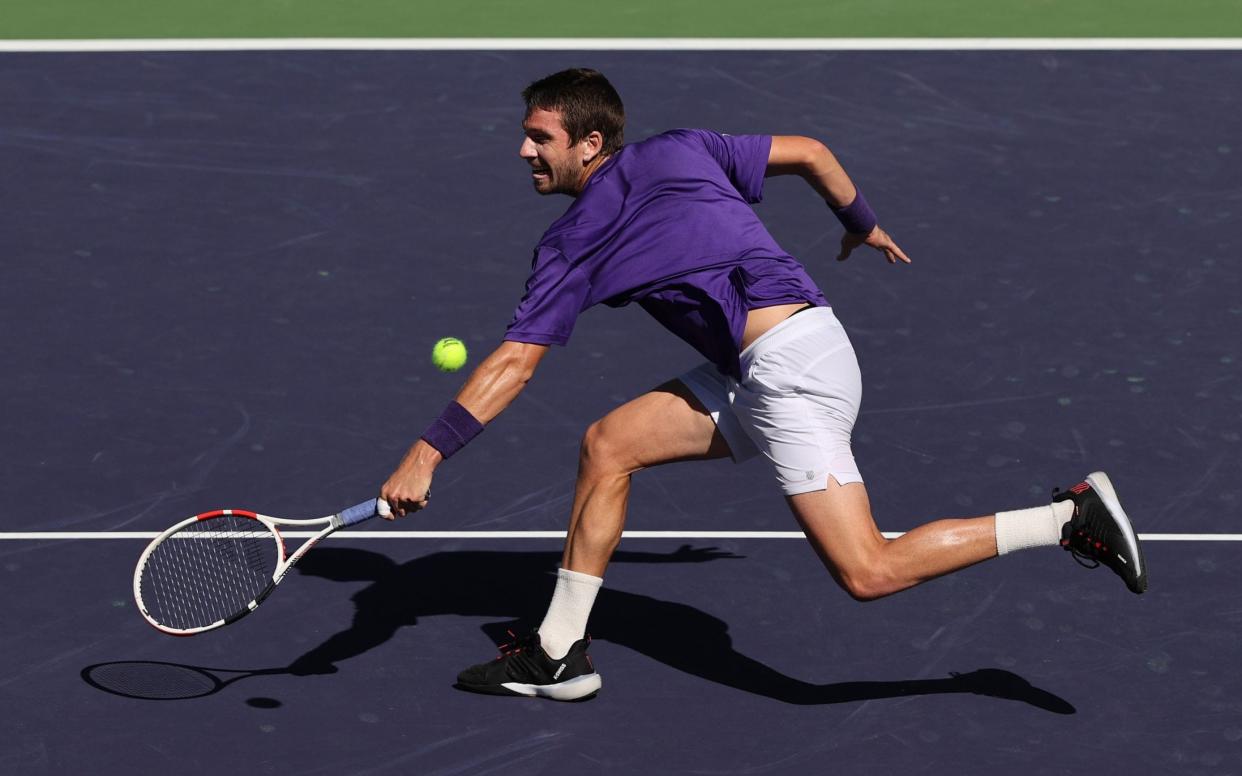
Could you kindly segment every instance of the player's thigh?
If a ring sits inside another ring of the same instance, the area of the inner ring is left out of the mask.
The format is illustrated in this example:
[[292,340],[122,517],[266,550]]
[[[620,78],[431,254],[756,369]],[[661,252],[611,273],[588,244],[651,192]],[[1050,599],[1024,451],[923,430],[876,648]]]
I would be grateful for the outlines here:
[[729,448],[708,411],[683,382],[673,379],[618,407],[596,422],[588,429],[583,445],[583,458],[613,468],[620,468],[632,471],[669,462],[720,458],[730,455]]
[[851,578],[874,569],[879,553],[887,541],[879,530],[873,518],[865,487],[860,481],[842,485],[829,477],[827,489],[785,497],[788,504],[815,551],[834,578],[847,586]]

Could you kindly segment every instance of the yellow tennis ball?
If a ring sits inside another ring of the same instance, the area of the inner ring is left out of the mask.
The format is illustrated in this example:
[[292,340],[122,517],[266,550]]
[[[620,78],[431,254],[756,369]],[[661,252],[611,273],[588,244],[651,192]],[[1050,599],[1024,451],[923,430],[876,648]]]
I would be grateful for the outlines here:
[[433,364],[442,371],[449,372],[458,371],[466,362],[468,353],[465,345],[461,340],[451,337],[441,339],[435,343],[432,353]]

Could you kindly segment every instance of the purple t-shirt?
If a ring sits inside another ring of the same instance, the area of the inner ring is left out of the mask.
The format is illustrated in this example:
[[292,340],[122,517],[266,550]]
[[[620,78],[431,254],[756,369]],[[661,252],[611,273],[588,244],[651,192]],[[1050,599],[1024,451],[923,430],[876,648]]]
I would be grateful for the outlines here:
[[800,263],[779,248],[749,204],[760,202],[772,137],[755,135],[730,136],[702,130],[675,130],[624,147],[597,169],[567,212],[549,227],[536,248],[526,290],[504,339],[528,343],[565,345],[580,312],[600,302],[616,308],[636,301],[661,324],[695,348],[725,374],[740,378],[738,355],[748,310],[803,301],[826,306],[827,301]]

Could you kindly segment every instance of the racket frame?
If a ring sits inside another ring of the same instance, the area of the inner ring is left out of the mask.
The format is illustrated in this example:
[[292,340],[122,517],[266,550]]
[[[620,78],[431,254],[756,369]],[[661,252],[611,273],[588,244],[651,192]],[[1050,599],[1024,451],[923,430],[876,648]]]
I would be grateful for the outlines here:
[[[269,516],[243,509],[220,509],[198,514],[174,524],[151,541],[140,556],[133,576],[133,594],[139,612],[147,623],[162,633],[175,636],[190,636],[219,628],[237,621],[255,610],[271,593],[296,563],[313,547],[325,538],[343,527],[361,522],[359,508],[361,504],[341,513],[313,519],[290,519]],[[160,623],[151,616],[142,598],[141,583],[143,572],[151,555],[164,540],[186,527],[200,522],[227,516],[241,517],[254,520],[267,528],[276,544],[279,561],[274,568],[271,580],[263,591],[236,613],[204,626],[185,629],[173,628]],[[280,527],[310,528],[324,526],[318,533],[306,540],[292,555],[288,555]],[[376,507],[370,516],[389,513],[388,505],[381,500],[374,500]],[[354,516],[346,517],[350,512]]]

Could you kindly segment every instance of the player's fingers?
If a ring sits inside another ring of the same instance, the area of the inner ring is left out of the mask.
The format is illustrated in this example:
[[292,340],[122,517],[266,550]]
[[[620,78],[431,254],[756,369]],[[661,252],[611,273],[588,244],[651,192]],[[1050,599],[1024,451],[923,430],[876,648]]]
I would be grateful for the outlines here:
[[888,263],[893,264],[897,262],[896,246],[891,240],[885,239],[886,240],[874,242],[869,245],[882,254]]
[[431,493],[430,487],[428,487],[421,499],[414,502],[414,511],[420,511],[428,507]]
[[419,511],[426,508],[429,503],[431,492],[430,486],[428,486],[421,497],[412,497],[410,501],[410,511]]
[[882,251],[889,262],[894,263],[900,261],[908,264],[912,262],[889,235],[877,226],[869,237],[867,243],[878,250]]
[[404,496],[400,495],[391,501],[393,515],[398,518],[403,518],[407,516],[418,509],[418,501]]
[[891,263],[895,263],[898,261],[909,264],[911,261],[895,242],[889,239],[886,242],[884,249]]

